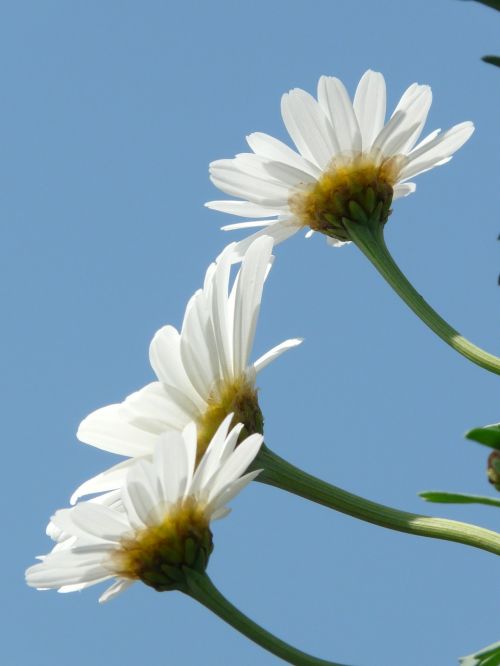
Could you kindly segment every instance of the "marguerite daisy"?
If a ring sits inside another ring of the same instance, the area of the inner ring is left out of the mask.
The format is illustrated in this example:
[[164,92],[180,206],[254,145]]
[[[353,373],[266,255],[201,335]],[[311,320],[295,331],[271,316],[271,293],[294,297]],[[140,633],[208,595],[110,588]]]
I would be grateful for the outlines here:
[[180,334],[173,326],[165,326],[156,333],[150,347],[150,361],[158,379],[125,399],[122,403],[110,405],[93,412],[81,423],[77,435],[80,440],[95,447],[131,458],[81,485],[72,497],[72,503],[81,495],[106,491],[119,487],[128,468],[138,457],[151,456],[158,433],[182,429],[192,420],[198,427],[197,461],[201,458],[213,434],[228,413],[234,413],[234,420],[244,424],[242,437],[263,430],[263,418],[257,401],[256,374],[285,351],[299,344],[301,339],[290,339],[273,348],[252,364],[250,357],[258,319],[264,283],[271,264],[273,241],[270,237],[261,237],[248,248],[233,285],[230,289],[231,245],[207,271],[203,288],[195,293],[188,304]]
[[296,147],[298,153],[277,139],[260,132],[248,135],[247,142],[253,152],[239,154],[235,158],[215,161],[210,164],[210,179],[222,191],[238,199],[207,202],[209,208],[239,216],[259,219],[225,226],[224,230],[259,227],[264,229],[237,244],[235,254],[240,255],[256,237],[263,234],[272,236],[277,244],[303,228],[324,233],[331,245],[339,245],[352,239],[343,219],[358,219],[357,207],[370,217],[378,210],[378,223],[385,224],[392,201],[415,191],[415,184],[408,181],[413,177],[446,162],[470,137],[474,129],[472,122],[463,122],[442,133],[437,129],[417,144],[427,118],[432,98],[431,87],[414,83],[404,93],[386,124],[386,88],[383,74],[368,70],[360,80],[352,102],[341,80],[323,75],[318,82],[318,100],[302,89],[294,89],[282,96],[281,111],[285,126]]
[[128,471],[120,491],[121,505],[120,510],[95,502],[83,502],[72,508],[58,511],[51,522],[67,537],[37,564],[26,570],[27,585],[41,589],[58,589],[62,592],[76,591],[115,577],[115,582],[100,596],[100,601],[108,601],[138,580],[160,591],[176,589],[186,591],[186,568],[204,574],[213,545],[210,522],[228,514],[227,503],[255,478],[259,471],[245,472],[256,456],[262,443],[263,436],[255,433],[237,444],[243,425],[239,424],[229,432],[232,415],[228,415],[220,424],[196,467],[197,433],[195,423],[188,424],[181,433],[173,431],[156,436],[151,460],[141,460]]

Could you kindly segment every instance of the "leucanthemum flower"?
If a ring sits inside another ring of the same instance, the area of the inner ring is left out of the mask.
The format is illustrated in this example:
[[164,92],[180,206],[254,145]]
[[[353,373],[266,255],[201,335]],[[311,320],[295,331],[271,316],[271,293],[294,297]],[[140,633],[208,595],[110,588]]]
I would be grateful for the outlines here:
[[223,517],[229,512],[227,505],[260,471],[245,472],[256,456],[262,443],[263,436],[255,433],[237,444],[244,424],[239,424],[229,431],[232,415],[228,415],[219,426],[197,466],[197,431],[194,423],[189,423],[182,432],[169,432],[157,436],[151,460],[140,460],[128,471],[121,489],[121,508],[117,510],[97,502],[83,502],[71,508],[58,511],[51,521],[67,537],[38,563],[26,570],[27,585],[41,589],[57,589],[61,592],[77,591],[108,579],[117,579],[100,598],[101,602],[109,600],[139,580],[159,591],[176,589],[185,590],[185,568],[204,573],[213,547],[210,522]]
[[282,96],[281,111],[285,126],[298,152],[271,136],[259,132],[248,135],[247,142],[253,152],[239,154],[235,158],[215,161],[210,166],[210,179],[221,191],[239,200],[213,201],[206,203],[209,208],[239,216],[257,218],[253,220],[221,227],[226,230],[262,227],[260,231],[237,244],[235,253],[240,256],[254,239],[263,234],[272,236],[277,244],[303,228],[308,229],[308,236],[317,231],[326,234],[329,244],[340,245],[351,240],[342,219],[359,219],[358,207],[368,216],[376,214],[383,225],[389,214],[392,201],[415,191],[415,185],[410,179],[450,160],[452,155],[467,141],[474,129],[472,122],[463,122],[442,133],[437,129],[417,144],[425,123],[432,100],[431,87],[414,83],[404,93],[389,120],[385,124],[386,104],[386,88],[383,74],[368,70],[361,79],[352,102],[342,82],[338,78],[322,76],[318,84],[318,100],[299,88]]
[[188,304],[180,334],[173,326],[165,326],[156,333],[150,347],[150,361],[158,379],[126,398],[123,402],[99,409],[88,416],[80,425],[77,436],[83,442],[104,450],[131,458],[86,482],[73,494],[72,501],[85,494],[109,491],[119,487],[128,468],[138,458],[151,456],[158,433],[166,431],[180,431],[192,420],[198,425],[197,461],[201,458],[213,434],[228,413],[234,413],[234,421],[243,423],[242,437],[263,430],[263,418],[257,401],[256,375],[285,351],[299,344],[301,339],[290,339],[273,348],[252,364],[250,358],[259,314],[264,282],[271,266],[273,241],[270,237],[262,237],[250,245],[231,288],[230,281],[232,246],[208,268],[203,288],[195,293]]

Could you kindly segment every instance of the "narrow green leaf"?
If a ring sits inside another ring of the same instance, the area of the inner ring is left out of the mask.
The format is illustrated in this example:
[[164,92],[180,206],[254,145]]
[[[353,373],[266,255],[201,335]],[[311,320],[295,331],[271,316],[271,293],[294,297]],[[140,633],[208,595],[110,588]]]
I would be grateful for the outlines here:
[[419,493],[420,497],[427,501],[439,503],[448,503],[471,504],[480,504],[500,507],[500,499],[489,497],[441,491],[424,491]]
[[459,659],[460,666],[500,666],[500,641],[485,648],[474,654]]
[[493,424],[482,427],[475,428],[464,434],[466,438],[477,442],[489,447],[500,450],[500,424]]
[[500,67],[500,56],[488,55],[481,57],[481,59],[486,63],[491,64],[495,66]]

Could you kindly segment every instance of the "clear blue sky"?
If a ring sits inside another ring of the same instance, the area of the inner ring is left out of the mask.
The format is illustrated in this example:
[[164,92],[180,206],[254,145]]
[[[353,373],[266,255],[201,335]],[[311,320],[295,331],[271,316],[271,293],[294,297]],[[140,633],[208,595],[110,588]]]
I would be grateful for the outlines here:
[[[428,130],[471,119],[477,132],[450,164],[418,178],[417,194],[396,203],[387,231],[388,243],[403,269],[436,308],[467,336],[491,351],[500,352],[497,275],[499,271],[500,71],[479,61],[482,54],[500,52],[500,14],[469,1],[255,0],[251,2],[63,2],[4,2],[0,22],[0,183],[3,422],[4,615],[0,659],[6,666],[169,664],[196,666],[276,664],[276,660],[180,594],[158,594],[139,585],[106,606],[98,606],[96,588],[79,594],[38,593],[24,586],[23,570],[51,546],[43,531],[49,514],[63,505],[76,485],[116,460],[76,441],[77,423],[93,409],[118,400],[152,379],[146,351],[154,331],[166,322],[179,326],[188,297],[200,285],[208,262],[237,234],[222,234],[217,227],[234,220],[203,208],[204,201],[220,197],[207,178],[207,163],[245,150],[244,134],[258,130],[286,138],[279,111],[280,94],[296,85],[312,91],[320,74],[338,75],[352,91],[367,67],[385,74],[392,105],[411,82],[430,83],[435,94]],[[293,462],[349,490],[406,510],[433,512],[498,528],[499,511],[488,507],[438,507],[422,503],[416,492],[438,488],[482,494],[490,492],[484,473],[487,450],[462,439],[465,429],[500,419],[497,378],[462,359],[436,338],[403,306],[355,248],[330,249],[319,236],[306,242],[299,234],[280,248],[265,294],[254,357],[287,337],[303,336],[306,341],[259,376],[268,445]],[[421,539],[373,527],[254,483],[234,503],[232,516],[214,527],[216,548],[208,571],[223,593],[258,622],[306,651],[357,666],[444,666],[498,638],[498,567],[493,556],[458,545]]]

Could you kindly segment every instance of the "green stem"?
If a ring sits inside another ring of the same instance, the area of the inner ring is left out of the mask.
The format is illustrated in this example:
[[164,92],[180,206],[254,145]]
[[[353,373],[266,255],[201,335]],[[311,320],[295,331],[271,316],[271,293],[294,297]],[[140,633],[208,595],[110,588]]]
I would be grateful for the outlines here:
[[476,346],[470,342],[444,320],[424,299],[415,289],[399,268],[392,257],[385,243],[382,225],[374,228],[344,218],[343,222],[352,240],[396,292],[424,323],[445,342],[469,360],[494,373],[500,374],[500,359]]
[[457,542],[500,555],[500,533],[473,525],[452,520],[425,516],[402,511],[362,498],[323,481],[307,473],[292,465],[263,445],[253,466],[263,469],[256,480],[281,489],[361,520],[390,529],[415,535]]
[[271,634],[251,620],[241,612],[225,598],[213,584],[208,576],[186,568],[187,593],[241,633],[268,651],[289,663],[298,666],[343,666],[336,663],[313,657],[294,648]]

